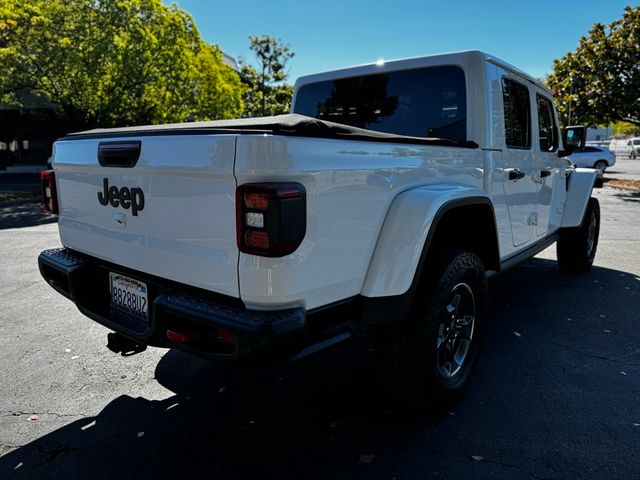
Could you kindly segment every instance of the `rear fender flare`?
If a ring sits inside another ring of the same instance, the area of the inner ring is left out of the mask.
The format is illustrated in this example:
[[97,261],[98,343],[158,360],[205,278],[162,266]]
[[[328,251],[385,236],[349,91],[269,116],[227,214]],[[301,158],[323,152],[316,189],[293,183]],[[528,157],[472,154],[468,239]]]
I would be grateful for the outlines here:
[[576,168],[567,179],[567,194],[561,228],[572,228],[580,226],[590,198],[592,190],[597,179],[598,174],[597,170],[586,168]]
[[438,221],[446,212],[455,207],[474,204],[492,204],[485,191],[477,188],[469,188],[458,185],[439,185],[420,187],[399,194],[393,201],[386,215],[364,282],[361,295],[365,297],[385,297],[402,295],[408,292],[412,286],[429,245],[429,241],[436,229]]

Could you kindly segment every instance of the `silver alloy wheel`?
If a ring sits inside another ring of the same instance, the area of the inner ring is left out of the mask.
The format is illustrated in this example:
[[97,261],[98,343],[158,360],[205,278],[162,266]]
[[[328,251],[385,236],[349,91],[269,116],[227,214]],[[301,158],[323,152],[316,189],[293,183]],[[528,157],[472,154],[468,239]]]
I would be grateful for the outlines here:
[[589,259],[592,255],[595,244],[597,222],[595,209],[591,209],[589,220],[588,232],[587,237],[587,256]]
[[465,283],[459,283],[451,290],[447,304],[443,313],[438,327],[437,348],[437,367],[440,374],[445,378],[449,379],[456,375],[462,368],[468,356],[474,332],[476,313],[476,306],[474,294],[470,286]]

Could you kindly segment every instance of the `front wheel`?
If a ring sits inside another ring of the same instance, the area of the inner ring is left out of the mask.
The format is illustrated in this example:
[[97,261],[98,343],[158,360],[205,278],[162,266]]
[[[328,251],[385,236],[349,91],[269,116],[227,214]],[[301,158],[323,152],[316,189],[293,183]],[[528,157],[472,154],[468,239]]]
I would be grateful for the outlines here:
[[446,405],[456,400],[468,384],[479,350],[488,299],[487,281],[482,261],[475,253],[468,251],[454,251],[441,256],[441,261],[429,271],[413,314],[407,327],[393,343],[386,355],[387,376],[384,380],[386,389],[401,402],[421,408]]
[[608,166],[608,163],[604,160],[599,160],[594,164],[594,168],[598,170],[603,174]]
[[590,198],[581,227],[566,229],[560,232],[560,237],[557,243],[557,257],[560,269],[568,273],[581,273],[587,271],[592,266],[595,256],[598,244],[600,225],[600,209],[598,200],[595,198]]

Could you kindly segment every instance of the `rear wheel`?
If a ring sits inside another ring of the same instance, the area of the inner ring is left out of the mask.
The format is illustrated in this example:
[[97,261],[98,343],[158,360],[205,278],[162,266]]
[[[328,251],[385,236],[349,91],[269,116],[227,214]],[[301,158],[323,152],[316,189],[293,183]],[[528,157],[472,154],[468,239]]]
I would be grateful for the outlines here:
[[598,170],[603,173],[604,173],[608,165],[607,161],[603,160],[599,160],[594,164],[594,168]]
[[433,268],[429,278],[425,281],[409,325],[390,342],[383,354],[385,389],[395,398],[404,403],[421,408],[447,405],[458,398],[467,385],[476,360],[480,343],[488,296],[486,276],[482,262],[477,255],[469,251],[453,251],[442,256],[437,268]]
[[562,230],[557,245],[557,257],[560,269],[568,273],[579,273],[587,271],[593,263],[597,248],[599,236],[600,224],[600,209],[598,200],[591,197],[581,226],[576,228]]

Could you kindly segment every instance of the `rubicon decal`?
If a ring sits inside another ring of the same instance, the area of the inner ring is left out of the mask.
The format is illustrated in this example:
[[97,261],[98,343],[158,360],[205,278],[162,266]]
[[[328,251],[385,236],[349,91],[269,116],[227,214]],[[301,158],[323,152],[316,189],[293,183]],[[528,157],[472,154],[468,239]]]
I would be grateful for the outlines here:
[[109,182],[108,178],[103,178],[103,191],[97,193],[99,203],[105,206],[108,204],[115,208],[120,207],[127,209],[131,208],[133,216],[137,216],[139,211],[143,210],[145,205],[144,194],[141,188],[136,188],[109,186]]

